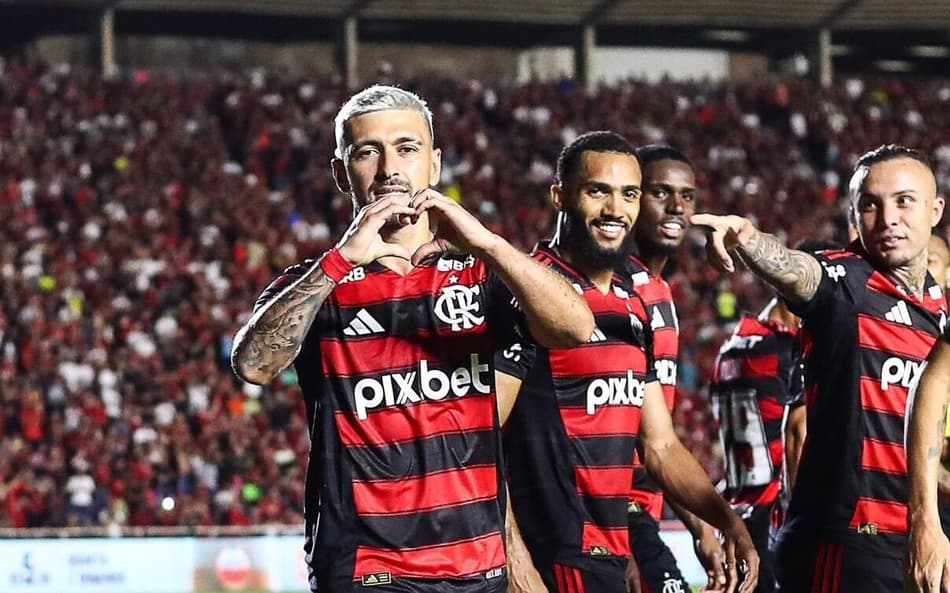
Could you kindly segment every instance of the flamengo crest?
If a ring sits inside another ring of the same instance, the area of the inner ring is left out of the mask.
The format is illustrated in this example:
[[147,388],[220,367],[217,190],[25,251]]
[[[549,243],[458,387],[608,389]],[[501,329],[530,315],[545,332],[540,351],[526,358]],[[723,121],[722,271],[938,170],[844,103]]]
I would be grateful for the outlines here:
[[451,326],[452,332],[471,329],[484,323],[485,319],[484,315],[480,315],[481,311],[481,303],[478,297],[480,293],[480,286],[471,287],[458,285],[444,287],[434,306],[434,312],[441,321]]

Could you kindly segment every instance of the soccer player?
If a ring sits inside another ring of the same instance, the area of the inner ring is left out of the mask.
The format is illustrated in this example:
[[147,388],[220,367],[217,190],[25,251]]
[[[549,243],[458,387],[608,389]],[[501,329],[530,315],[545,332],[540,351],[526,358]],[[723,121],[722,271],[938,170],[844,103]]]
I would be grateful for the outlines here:
[[570,347],[588,339],[594,329],[591,311],[567,282],[486,229],[459,205],[428,188],[440,179],[440,151],[433,146],[432,114],[422,99],[399,88],[374,86],[352,96],[336,116],[337,151],[331,169],[340,190],[351,195],[356,216],[340,242],[317,262],[291,268],[267,288],[235,340],[231,363],[245,381],[264,385],[293,363],[304,395],[313,442],[306,485],[306,549],[312,589],[323,592],[376,591],[500,592],[506,590],[506,561],[503,535],[504,483],[499,464],[499,440],[492,357],[502,345],[510,343],[521,316],[513,303],[520,303],[525,327],[536,341],[548,347]]
[[[685,154],[672,146],[655,144],[639,147],[636,152],[643,171],[643,194],[640,214],[634,227],[637,255],[633,257],[631,278],[639,295],[644,299],[654,336],[655,368],[668,410],[673,412],[677,371],[679,324],[670,286],[661,276],[670,258],[677,251],[685,236],[690,216],[695,213],[697,200],[696,176],[691,162]],[[638,454],[629,504],[628,529],[633,560],[637,565],[641,588],[647,591],[666,591],[689,590],[672,552],[660,536],[659,522],[664,504],[663,493],[640,460]],[[709,588],[723,586],[726,580],[722,564],[724,560],[722,548],[711,526],[679,507],[674,500],[668,502],[693,535],[697,555],[707,571]]]
[[738,216],[695,215],[692,223],[710,227],[708,246],[711,261],[726,272],[736,269],[728,251],[733,250],[756,275],[773,285],[803,322],[808,432],[785,524],[780,534],[777,555],[777,575],[782,591],[860,592],[899,591],[903,585],[902,561],[907,551],[908,487],[903,443],[905,406],[909,388],[947,319],[944,293],[927,272],[927,248],[932,228],[941,218],[945,201],[937,195],[934,172],[922,152],[889,144],[864,154],[857,162],[849,185],[851,205],[858,223],[859,239],[842,250],[813,255],[786,248],[773,236],[758,231],[748,220]]
[[592,132],[578,137],[562,151],[557,164],[557,183],[551,187],[551,199],[559,213],[555,238],[537,246],[534,256],[570,280],[587,301],[595,315],[596,329],[588,344],[566,350],[519,344],[498,355],[497,372],[509,378],[498,380],[500,398],[511,400],[513,390],[521,389],[505,429],[505,447],[513,515],[536,568],[549,591],[567,593],[626,593],[625,568],[630,551],[627,535],[627,499],[633,475],[634,446],[638,433],[644,444],[646,466],[673,499],[725,532],[732,564],[737,557],[749,569],[743,592],[754,587],[758,561],[746,528],[712,486],[701,467],[678,440],[653,363],[653,335],[645,305],[632,286],[633,227],[641,207],[640,168],[632,145],[613,132]]
[[760,572],[757,593],[769,593],[774,590],[774,573],[772,555],[769,551],[769,536],[773,508],[780,496],[784,456],[783,423],[795,401],[801,396],[803,381],[800,349],[797,337],[799,319],[787,309],[782,299],[774,298],[757,317],[747,316],[740,320],[732,335],[723,345],[716,360],[710,390],[714,414],[719,423],[719,431],[725,457],[726,483],[725,497],[746,523],[760,556]]

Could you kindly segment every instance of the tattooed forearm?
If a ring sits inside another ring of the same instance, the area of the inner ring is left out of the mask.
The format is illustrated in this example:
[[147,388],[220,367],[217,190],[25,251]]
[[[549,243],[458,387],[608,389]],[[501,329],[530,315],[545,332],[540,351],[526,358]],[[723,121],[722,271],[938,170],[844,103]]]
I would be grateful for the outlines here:
[[756,231],[748,240],[737,246],[737,251],[743,260],[754,273],[771,284],[788,300],[807,301],[813,297],[821,280],[821,267],[817,260],[809,254],[787,248],[777,238],[772,235]]
[[245,381],[257,384],[266,384],[288,367],[300,351],[304,340],[318,311],[335,286],[334,282],[326,276],[319,267],[315,267],[252,315],[235,337],[231,360],[235,373]]

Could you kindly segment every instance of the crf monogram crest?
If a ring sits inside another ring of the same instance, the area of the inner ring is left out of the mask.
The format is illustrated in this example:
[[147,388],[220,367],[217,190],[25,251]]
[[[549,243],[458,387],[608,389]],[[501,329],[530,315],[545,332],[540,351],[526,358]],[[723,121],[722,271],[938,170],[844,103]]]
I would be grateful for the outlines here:
[[481,314],[481,303],[477,297],[480,293],[480,286],[471,287],[459,285],[445,287],[435,303],[434,312],[441,321],[451,326],[452,331],[457,332],[463,329],[467,330],[482,324],[486,320]]

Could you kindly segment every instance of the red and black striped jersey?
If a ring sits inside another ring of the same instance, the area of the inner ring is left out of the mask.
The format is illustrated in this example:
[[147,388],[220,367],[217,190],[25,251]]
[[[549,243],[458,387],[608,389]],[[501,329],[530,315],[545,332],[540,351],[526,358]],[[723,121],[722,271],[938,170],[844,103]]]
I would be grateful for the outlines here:
[[784,457],[783,422],[788,407],[802,396],[803,379],[800,349],[796,334],[782,323],[745,316],[739,322],[731,337],[723,344],[715,363],[713,380],[710,385],[713,412],[719,423],[719,432],[726,465],[726,497],[732,505],[770,505],[776,501],[780,492]]
[[[320,310],[294,363],[306,403],[312,441],[306,488],[307,560],[312,572],[311,586],[322,591],[350,591],[372,586],[373,591],[475,591],[505,591],[506,559],[503,532],[504,494],[492,356],[500,347],[513,341],[521,320],[509,291],[482,261],[468,255],[427,259],[404,277],[377,263],[355,268],[338,284]],[[308,269],[303,265],[287,270],[265,292],[257,303],[264,304]]]
[[562,260],[547,244],[539,244],[533,256],[566,277],[585,298],[595,316],[596,328],[588,343],[568,350],[548,350],[538,346],[510,348],[496,356],[496,369],[523,380],[521,390],[504,431],[504,439],[510,497],[521,533],[538,566],[557,564],[595,570],[598,564],[607,561],[624,565],[630,553],[627,531],[627,500],[633,473],[633,454],[647,385],[655,380],[651,350],[652,337],[643,302],[631,288],[629,280],[616,273],[610,290],[604,295],[589,279]]
[[807,435],[785,523],[780,537],[795,534],[847,543],[877,554],[899,556],[905,553],[907,520],[907,467],[904,446],[904,420],[909,387],[918,375],[929,352],[946,323],[947,310],[944,292],[928,274],[922,300],[910,294],[901,282],[871,262],[858,241],[843,250],[829,251],[816,256],[822,268],[822,278],[815,296],[806,303],[789,303],[790,309],[803,318],[802,334],[805,363],[805,398],[807,409]]
[[[655,372],[662,386],[668,409],[672,412],[674,406],[677,371],[679,327],[677,315],[669,284],[662,277],[651,275],[646,265],[635,257],[631,259],[629,276],[635,290],[645,302],[650,326],[654,336]],[[657,520],[661,518],[663,503],[663,493],[641,462],[642,451],[638,451],[635,463],[635,472],[632,490],[629,499],[638,505]]]

